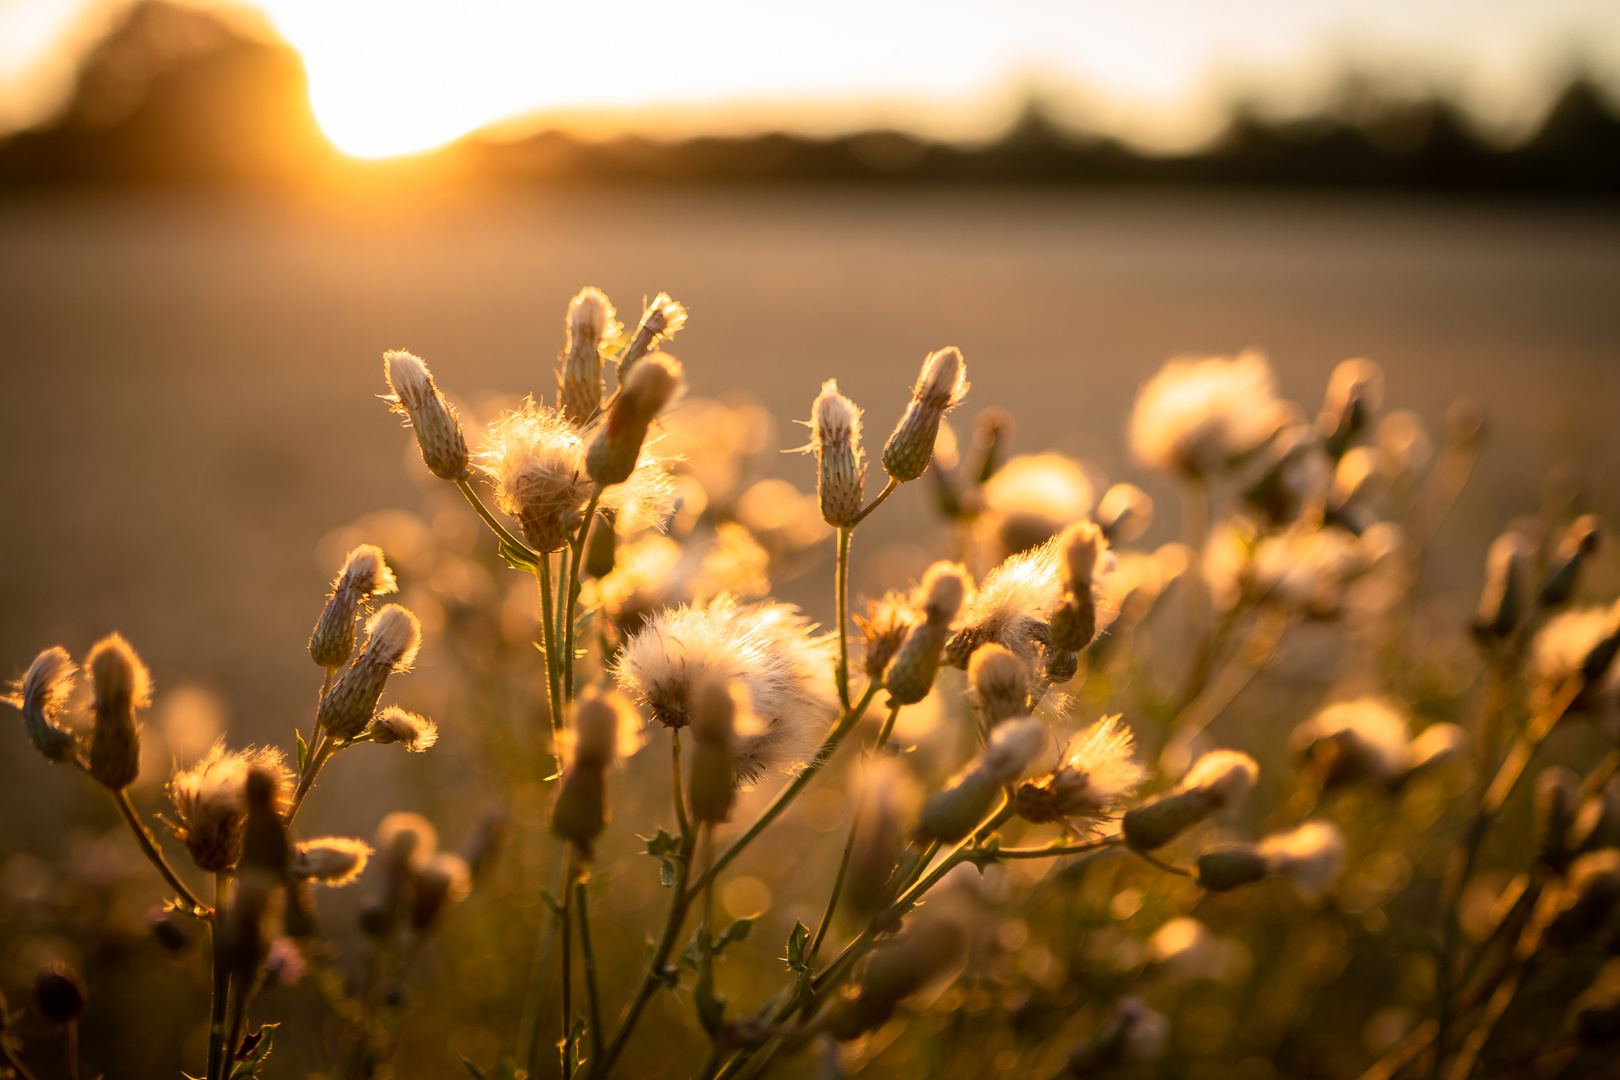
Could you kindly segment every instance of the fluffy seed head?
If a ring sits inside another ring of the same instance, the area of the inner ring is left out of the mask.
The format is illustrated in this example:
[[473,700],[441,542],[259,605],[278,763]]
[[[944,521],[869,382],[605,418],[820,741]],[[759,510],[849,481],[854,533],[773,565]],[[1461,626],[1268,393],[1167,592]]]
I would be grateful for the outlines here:
[[399,605],[389,604],[380,609],[367,623],[367,640],[360,654],[347,671],[322,699],[318,712],[319,723],[334,737],[344,739],[356,737],[368,727],[389,674],[408,670],[414,661],[421,639],[420,625],[415,615]]
[[431,929],[446,906],[464,900],[471,890],[471,875],[465,860],[453,853],[441,852],[430,859],[416,872],[412,884],[413,901],[411,909],[411,926],[420,934]]
[[395,878],[400,878],[425,864],[434,854],[437,848],[437,832],[431,823],[421,815],[412,812],[398,811],[386,815],[379,824],[375,838],[375,848],[386,870]]
[[1332,886],[1342,872],[1345,859],[1345,845],[1341,832],[1329,822],[1308,822],[1289,832],[1266,837],[1259,842],[1256,849],[1266,859],[1267,869],[1270,874],[1287,878],[1304,897],[1316,898]]
[[[962,627],[952,638],[947,649],[947,660],[955,666],[965,667],[973,651],[986,642],[998,643],[1020,657],[1034,672],[1042,649],[1049,640],[1048,624],[1067,595],[1063,577],[1060,536],[1039,547],[1012,557],[990,572],[964,605],[960,615]],[[1106,590],[1100,586],[1094,590],[1095,633],[1104,632],[1117,615],[1117,606],[1104,600]]]
[[857,615],[855,620],[862,632],[865,641],[864,670],[871,680],[880,681],[885,670],[903,641],[908,631],[918,618],[918,614],[904,594],[892,591],[879,600],[869,601],[868,614],[864,617]]
[[408,352],[395,350],[384,354],[385,376],[392,392],[383,399],[390,402],[393,410],[406,416],[408,425],[414,428],[425,465],[436,475],[447,480],[465,480],[470,474],[468,447],[457,415],[437,387],[431,374],[421,359]]
[[818,461],[818,495],[824,520],[835,527],[852,525],[862,509],[865,468],[862,460],[860,411],[850,399],[839,393],[836,380],[826,380],[812,406],[811,447]]
[[1130,484],[1116,484],[1107,489],[1098,505],[1095,518],[1109,544],[1115,546],[1132,542],[1146,532],[1153,520],[1154,506],[1152,498],[1139,488]]
[[1115,812],[1135,791],[1146,777],[1146,771],[1135,761],[1133,733],[1116,714],[1099,720],[1076,739],[1064,761],[1050,774],[1020,787],[1015,800],[1020,816],[1037,823],[1082,819],[1101,819]]
[[77,743],[72,733],[60,721],[62,711],[74,687],[76,668],[65,649],[55,646],[40,653],[30,666],[26,674],[11,687],[13,693],[4,699],[22,710],[27,733],[34,746],[48,761],[59,762],[72,758],[77,751]]
[[560,357],[559,402],[561,412],[575,425],[582,426],[595,415],[602,398],[602,347],[605,341],[617,335],[618,327],[613,306],[601,291],[593,287],[586,287],[570,301],[566,322],[568,342]]
[[1276,432],[1279,419],[1272,375],[1265,358],[1257,352],[1246,352],[1235,358],[1179,359],[1170,361],[1138,392],[1131,420],[1130,439],[1135,456],[1145,466],[1203,477],[1225,469],[1236,459],[1258,448]]
[[1382,783],[1390,783],[1407,769],[1408,749],[1407,721],[1385,702],[1370,697],[1328,706],[1294,730],[1291,740],[1293,749],[1308,758],[1320,770],[1324,786],[1329,787],[1366,780]]
[[962,354],[954,346],[931,353],[925,360],[914,388],[912,401],[886,444],[882,458],[883,467],[893,479],[904,482],[916,479],[925,472],[932,458],[934,445],[944,413],[964,401],[968,388]]
[[139,772],[140,728],[135,711],[149,707],[151,690],[149,672],[135,651],[121,635],[113,633],[93,646],[84,663],[92,682],[94,724],[90,756],[90,770],[92,777],[108,789],[119,790],[134,782]]
[[1196,761],[1179,785],[1181,790],[1204,792],[1215,802],[1215,809],[1234,809],[1242,806],[1257,783],[1259,770],[1254,758],[1240,752],[1222,749],[1205,754]]
[[983,721],[984,730],[989,731],[1006,719],[1028,714],[1029,683],[1026,666],[1012,652],[992,643],[976,651],[969,664],[969,677],[975,693]]
[[1093,483],[1080,463],[1066,455],[1051,453],[1015,456],[985,481],[980,490],[982,510],[976,530],[993,563],[1043,544],[1065,528],[1083,519],[1092,508],[1095,496]]
[[312,657],[319,666],[334,669],[348,661],[354,649],[356,619],[372,597],[397,591],[397,582],[380,549],[373,545],[363,544],[350,551],[341,571],[333,582],[331,593],[311,636],[309,647]]
[[407,752],[422,752],[433,746],[438,738],[438,729],[433,721],[395,706],[391,706],[374,717],[367,729],[366,734],[373,742],[380,744],[403,744]]
[[210,873],[233,869],[242,855],[243,831],[250,808],[248,787],[250,774],[271,778],[271,802],[277,813],[284,813],[289,804],[293,781],[280,752],[272,748],[252,748],[242,751],[228,751],[221,740],[195,766],[174,776],[168,784],[168,794],[178,815],[174,830],[199,868]]
[[294,877],[332,887],[346,886],[356,880],[364,870],[372,852],[371,847],[357,839],[345,837],[324,837],[297,844],[293,854],[291,870]]
[[598,484],[605,487],[625,483],[637,471],[651,422],[675,402],[684,390],[684,378],[681,366],[675,358],[663,353],[654,353],[643,359],[623,381],[607,417],[591,443],[586,455],[587,473]]

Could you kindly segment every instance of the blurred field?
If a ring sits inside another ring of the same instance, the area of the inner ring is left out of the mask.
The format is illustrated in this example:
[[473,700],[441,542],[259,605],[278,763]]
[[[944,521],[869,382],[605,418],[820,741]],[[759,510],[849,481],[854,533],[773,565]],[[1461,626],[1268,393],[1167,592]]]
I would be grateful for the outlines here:
[[[1441,546],[1432,581],[1442,589],[1473,591],[1490,527],[1536,507],[1548,468],[1578,459],[1583,506],[1616,519],[1620,443],[1620,215],[1576,208],[1273,196],[653,191],[554,194],[519,202],[331,207],[161,195],[0,202],[0,506],[0,663],[9,673],[58,640],[76,655],[107,629],[121,629],[140,647],[162,687],[194,682],[224,697],[237,740],[286,740],[294,722],[308,726],[317,680],[303,647],[332,569],[316,557],[321,536],[371,510],[423,504],[405,435],[379,402],[381,351],[400,346],[426,357],[447,389],[469,403],[495,392],[551,391],[564,305],[582,283],[599,284],[632,319],[641,296],[665,289],[690,307],[693,319],[674,345],[698,394],[750,390],[778,419],[806,415],[820,380],[829,376],[868,411],[874,441],[887,432],[926,349],[961,345],[974,383],[969,409],[1000,404],[1019,418],[1017,449],[1072,451],[1165,497],[1155,537],[1176,535],[1174,501],[1122,457],[1123,427],[1137,385],[1171,354],[1267,348],[1286,394],[1312,404],[1336,361],[1363,354],[1385,365],[1391,404],[1418,409],[1436,428],[1454,396],[1477,397],[1489,417],[1492,444],[1451,530],[1469,545]],[[3,832],[0,855],[53,852],[70,821],[106,810],[73,777],[47,773],[12,722],[0,725],[0,816],[28,825]],[[356,754],[310,803],[324,826],[368,833],[402,788],[468,780],[466,753],[435,760]],[[860,533],[857,557],[925,537],[922,484]],[[776,473],[810,489],[811,467],[797,456],[780,461]],[[448,750],[464,739],[453,716],[439,716]],[[825,602],[785,589],[824,619]],[[798,446],[801,432],[783,424],[779,445]]]

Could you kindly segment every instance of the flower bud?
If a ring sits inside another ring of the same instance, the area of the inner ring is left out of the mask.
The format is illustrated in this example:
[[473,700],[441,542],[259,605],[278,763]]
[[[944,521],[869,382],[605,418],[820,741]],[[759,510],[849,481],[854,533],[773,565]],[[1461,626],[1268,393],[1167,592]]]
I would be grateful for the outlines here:
[[874,952],[854,997],[841,999],[828,1016],[827,1030],[835,1039],[850,1040],[888,1021],[899,1003],[959,966],[966,957],[970,939],[967,925],[958,917],[938,912],[918,916],[892,943]]
[[1116,484],[1107,489],[1097,507],[1095,518],[1109,546],[1114,547],[1139,539],[1151,525],[1154,512],[1154,500],[1139,488],[1130,484]]
[[352,739],[367,729],[389,674],[408,670],[414,661],[421,639],[420,625],[415,615],[399,605],[389,604],[380,609],[367,623],[367,639],[361,654],[322,699],[318,711],[318,722],[334,739]]
[[683,327],[687,317],[687,309],[664,293],[659,293],[645,309],[636,333],[619,358],[618,377],[622,386],[633,365],[652,350],[661,340],[673,335]]
[[421,359],[405,351],[385,352],[385,376],[393,392],[382,399],[391,402],[393,411],[404,414],[415,431],[424,462],[435,475],[448,480],[465,480],[471,475],[469,451],[461,426],[454,411],[437,387],[431,374]]
[[65,649],[55,646],[40,653],[30,666],[25,676],[13,686],[13,695],[5,699],[22,710],[27,734],[38,752],[51,762],[61,762],[73,758],[78,748],[74,734],[61,723],[61,713],[73,689],[76,669]]
[[1345,859],[1345,845],[1341,832],[1329,822],[1310,821],[1289,832],[1265,837],[1255,848],[1266,861],[1266,873],[1287,878],[1304,897],[1315,898],[1331,887],[1342,871]]
[[950,347],[932,353],[926,358],[914,388],[912,401],[886,444],[882,458],[883,467],[893,479],[903,482],[916,479],[924,473],[932,459],[935,440],[944,414],[962,402],[968,390],[963,359],[958,349]]
[[140,729],[135,713],[150,705],[150,678],[145,666],[125,639],[116,632],[93,646],[85,662],[92,679],[94,724],[90,757],[90,772],[93,778],[111,790],[119,790],[133,783],[139,773]]
[[1568,839],[1576,815],[1580,778],[1571,771],[1560,766],[1550,766],[1537,775],[1533,806],[1534,834],[1538,842],[1540,860],[1561,873],[1573,856]]
[[1178,786],[1165,794],[1125,812],[1122,821],[1122,830],[1128,843],[1139,850],[1151,851],[1163,846],[1189,828],[1219,811],[1238,807],[1246,800],[1258,778],[1258,767],[1248,755],[1228,750],[1217,750],[1204,755],[1191,768]]
[[425,863],[415,874],[412,891],[411,926],[419,933],[424,933],[432,928],[447,904],[460,902],[469,894],[471,886],[470,875],[466,864],[458,854],[441,852]]
[[902,823],[904,797],[908,786],[906,773],[892,757],[883,757],[873,763],[863,787],[864,812],[861,827],[853,840],[844,894],[850,910],[862,915],[873,915],[888,899],[888,885],[903,848]]
[[885,670],[904,640],[916,618],[916,613],[901,595],[891,592],[880,600],[869,601],[867,617],[855,616],[855,620],[862,632],[865,644],[863,666],[868,677],[874,681],[881,681]]
[[364,871],[372,851],[370,846],[356,839],[344,837],[326,837],[299,843],[293,853],[291,871],[294,877],[330,887],[341,887],[352,883]]
[[595,484],[605,487],[625,482],[634,472],[651,422],[678,397],[684,386],[681,364],[672,357],[662,353],[655,353],[645,358],[623,382],[606,418],[587,450],[586,471]]
[[1148,1063],[1158,1060],[1163,1054],[1168,1040],[1169,1020],[1135,997],[1119,999],[1113,1013],[1089,1042],[1076,1049],[1071,1055],[1067,1064],[1067,1075],[1078,1077],[1101,1075],[1123,1066]]
[[575,426],[582,426],[593,417],[600,406],[603,388],[601,347],[616,325],[615,312],[607,297],[597,288],[586,287],[570,301],[567,317],[568,344],[559,357],[562,366],[559,375],[559,408]]
[[854,525],[862,509],[865,470],[862,460],[860,411],[851,400],[838,392],[836,380],[826,380],[813,405],[811,426],[812,438],[811,447],[818,461],[818,495],[823,519],[835,528]]
[[698,822],[716,823],[728,819],[735,798],[737,723],[740,714],[747,714],[746,690],[728,685],[721,679],[705,678],[692,688],[691,728],[694,741],[688,791],[691,815]]
[[1208,852],[1198,858],[1196,866],[1196,878],[1200,886],[1209,892],[1226,892],[1263,879],[1269,872],[1266,858],[1251,845],[1242,845]]
[[1605,848],[1579,856],[1570,866],[1567,879],[1557,903],[1557,912],[1548,927],[1546,940],[1552,947],[1566,947],[1576,944],[1603,927],[1620,903],[1620,849]]
[[259,768],[248,771],[245,787],[248,809],[243,831],[241,862],[243,868],[261,871],[280,879],[287,874],[291,859],[291,851],[278,803],[284,801],[278,788],[281,781],[274,773]]
[[582,567],[583,572],[591,578],[600,580],[611,574],[615,567],[617,538],[615,521],[617,512],[611,510],[600,513],[592,524],[588,536]]
[[403,744],[408,752],[422,752],[436,744],[438,736],[436,724],[432,721],[392,705],[374,717],[365,732],[365,737],[378,744]]
[[557,798],[553,807],[551,827],[554,834],[569,841],[582,859],[590,859],[594,841],[609,819],[605,793],[605,772],[615,759],[620,733],[621,715],[628,710],[628,704],[616,693],[602,693],[588,688],[575,706],[570,763],[564,769]]
[[1573,595],[1581,567],[1598,546],[1601,538],[1600,522],[1596,515],[1587,514],[1573,522],[1553,555],[1541,593],[1541,603],[1551,608],[1566,603]]
[[1029,714],[1028,674],[1024,664],[1010,650],[990,642],[975,651],[968,665],[969,678],[975,692],[985,731],[989,731],[1004,720]]
[[1040,750],[1048,735],[1041,721],[1030,719],[1006,721],[993,731],[985,751],[972,765],[924,803],[917,830],[919,837],[950,843],[961,841],[984,821],[1004,785],[1016,779]]
[[312,657],[319,666],[334,670],[351,658],[355,644],[357,617],[373,596],[387,594],[396,590],[397,582],[380,549],[372,545],[359,545],[350,552],[341,571],[333,583],[331,593],[311,636],[309,648]]
[[1567,834],[1566,843],[1571,853],[1580,854],[1608,847],[1620,845],[1620,780],[1610,780],[1603,789],[1590,795],[1577,809],[1574,820]]
[[40,972],[35,979],[34,994],[41,1014],[48,1021],[55,1024],[66,1024],[77,1020],[82,1014],[86,997],[86,989],[83,980],[75,970],[58,960]]
[[229,898],[219,922],[215,944],[221,963],[232,975],[246,983],[251,982],[264,958],[268,946],[264,924],[278,881],[273,875],[256,869],[236,875]]
[[1381,366],[1367,359],[1351,359],[1340,363],[1332,374],[1322,409],[1317,418],[1317,428],[1329,453],[1335,457],[1340,456],[1354,439],[1365,429],[1382,403],[1384,378]]
[[924,699],[932,687],[952,621],[960,611],[968,586],[966,572],[960,565],[940,562],[932,565],[924,576],[921,588],[924,598],[924,621],[911,628],[886,672],[884,684],[893,703],[903,705],[916,703]]
[[1474,633],[1484,640],[1501,639],[1510,634],[1526,614],[1528,598],[1526,594],[1537,545],[1520,530],[1512,529],[1498,536],[1492,544],[1487,555],[1486,577],[1474,626]]

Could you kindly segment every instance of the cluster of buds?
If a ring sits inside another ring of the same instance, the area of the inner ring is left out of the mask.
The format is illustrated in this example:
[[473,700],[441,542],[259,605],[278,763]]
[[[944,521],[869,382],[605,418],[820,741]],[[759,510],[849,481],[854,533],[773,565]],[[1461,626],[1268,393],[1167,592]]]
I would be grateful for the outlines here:
[[375,546],[364,543],[351,551],[333,584],[328,600],[311,635],[308,650],[317,665],[332,671],[350,661],[356,642],[356,625],[359,617],[374,597],[394,592],[398,588],[395,576],[387,565],[382,551]]
[[367,639],[359,655],[321,700],[317,715],[318,723],[332,738],[350,741],[365,732],[371,722],[387,680],[391,674],[408,670],[413,663],[421,640],[420,625],[415,615],[399,605],[389,604],[380,609],[367,623]]
[[1049,621],[1050,666],[1072,678],[1077,662],[1076,654],[1090,645],[1098,631],[1097,605],[1094,590],[1101,568],[1105,568],[1109,558],[1108,543],[1100,528],[1092,522],[1084,521],[1067,528],[1060,541],[1065,572],[1063,601],[1053,612]]
[[616,759],[622,721],[630,709],[628,703],[617,693],[587,690],[579,697],[574,710],[574,722],[570,730],[569,761],[563,771],[552,813],[551,827],[554,834],[568,841],[577,858],[584,863],[591,859],[593,845],[609,818],[605,789],[607,771]]
[[1137,850],[1152,851],[1163,846],[1188,829],[1216,813],[1238,808],[1246,801],[1258,778],[1258,766],[1249,755],[1229,750],[1215,750],[1197,760],[1174,789],[1133,808],[1122,816],[1122,830],[1127,843]]
[[924,575],[919,591],[923,598],[923,620],[911,626],[884,673],[884,685],[893,704],[900,705],[914,704],[923,700],[931,690],[951,628],[971,586],[965,570],[959,564],[935,563]]

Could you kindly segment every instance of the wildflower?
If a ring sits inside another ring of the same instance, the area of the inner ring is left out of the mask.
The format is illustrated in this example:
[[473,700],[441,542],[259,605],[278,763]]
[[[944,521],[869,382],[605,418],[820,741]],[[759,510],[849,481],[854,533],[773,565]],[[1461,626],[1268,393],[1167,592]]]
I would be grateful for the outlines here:
[[1384,381],[1382,369],[1378,364],[1366,359],[1350,359],[1339,364],[1331,375],[1323,405],[1316,422],[1317,430],[1325,441],[1330,454],[1336,458],[1342,455],[1353,440],[1364,431],[1382,404]]
[[[480,467],[496,481],[498,506],[518,520],[527,543],[542,554],[562,548],[579,525],[594,486],[586,471],[585,451],[580,436],[562,415],[526,400],[521,410],[506,413],[491,426],[485,447],[479,454]],[[658,460],[644,445],[629,480],[603,490],[599,505],[602,509],[619,511],[621,526],[660,525],[669,513],[674,488]]]
[[367,639],[362,651],[350,667],[321,700],[317,716],[319,724],[335,739],[353,739],[362,733],[371,719],[388,676],[393,673],[407,671],[413,664],[421,639],[420,625],[415,615],[403,607],[389,603],[381,609],[367,622]]
[[586,688],[575,705],[573,725],[569,732],[568,762],[563,771],[557,798],[553,806],[551,828],[555,834],[569,841],[581,858],[590,859],[593,843],[609,818],[605,792],[605,773],[617,756],[623,728],[631,712],[628,703],[618,693]]
[[1117,714],[1097,721],[1076,739],[1064,760],[1052,772],[1035,781],[1021,784],[1013,801],[1021,817],[1034,823],[1072,822],[1078,819],[1100,820],[1115,812],[1146,778],[1146,771],[1133,759],[1133,734]]
[[256,771],[274,777],[280,812],[285,812],[293,779],[278,749],[268,748],[229,752],[221,740],[195,766],[172,777],[166,790],[177,812],[175,831],[200,870],[217,873],[235,867],[241,855],[243,829],[249,809],[247,786],[249,773]]
[[1328,706],[1296,728],[1291,738],[1293,749],[1313,763],[1320,772],[1322,785],[1329,788],[1365,780],[1389,784],[1407,769],[1409,749],[1406,720],[1385,703],[1370,697]]
[[829,635],[812,636],[813,627],[793,606],[777,604],[742,606],[725,596],[701,606],[686,606],[657,613],[627,641],[613,670],[619,688],[650,709],[654,719],[673,729],[690,723],[694,685],[706,676],[746,688],[753,712],[762,719],[763,730],[739,738],[737,773],[742,782],[752,783],[767,771],[790,771],[809,757],[839,706],[832,678],[837,641]]
[[433,721],[395,706],[391,706],[374,717],[361,737],[379,744],[403,744],[408,752],[422,752],[434,745],[438,738],[438,730]]
[[429,859],[416,871],[412,884],[411,925],[419,933],[425,933],[433,927],[447,904],[458,903],[466,898],[471,888],[471,878],[466,862],[456,853],[442,852]]
[[1238,808],[1246,801],[1258,778],[1258,766],[1249,755],[1229,750],[1215,750],[1200,757],[1174,789],[1126,812],[1122,820],[1122,831],[1128,843],[1139,850],[1155,850],[1214,813]]
[[1168,1040],[1169,1020],[1137,998],[1127,997],[1116,1002],[1112,1013],[1091,1040],[1071,1053],[1067,1065],[1067,1074],[1077,1077],[1099,1075],[1120,1067],[1154,1062],[1163,1056]]
[[663,353],[653,353],[638,364],[633,372],[622,378],[620,389],[586,453],[586,470],[591,479],[604,488],[625,483],[635,474],[641,462],[650,423],[679,398],[684,388],[682,368],[676,359]]
[[940,562],[932,565],[924,575],[919,591],[923,597],[923,619],[910,628],[885,673],[884,684],[893,703],[901,705],[917,703],[927,696],[932,687],[952,623],[961,609],[969,584],[965,571],[959,564]]
[[982,485],[983,508],[979,528],[985,536],[984,548],[994,553],[994,562],[1041,545],[1066,528],[1084,518],[1093,507],[1094,488],[1081,464],[1058,453],[1015,456]]
[[1153,520],[1154,504],[1150,496],[1133,484],[1114,484],[1107,489],[1097,507],[1095,518],[1110,546],[1114,547],[1134,541],[1147,531]]
[[1598,546],[1601,538],[1600,523],[1596,515],[1587,514],[1577,519],[1565,533],[1552,557],[1540,598],[1542,604],[1553,608],[1566,603],[1572,597],[1581,567]]
[[408,425],[414,428],[424,462],[435,475],[448,480],[464,480],[470,476],[468,447],[457,415],[438,389],[432,376],[422,360],[408,352],[395,350],[384,354],[385,376],[393,392],[382,399],[391,403],[392,410],[406,416]]
[[324,837],[297,844],[292,857],[292,872],[295,878],[314,881],[330,887],[342,887],[355,881],[364,870],[373,848],[359,840],[346,837]]
[[965,364],[959,350],[953,346],[931,353],[925,360],[914,388],[912,401],[885,446],[881,461],[890,478],[903,482],[916,479],[925,472],[932,458],[935,441],[944,414],[962,402],[969,388],[965,375]]
[[839,393],[836,380],[826,380],[812,407],[810,448],[818,460],[818,495],[823,518],[833,527],[846,527],[854,525],[862,509],[865,469],[862,459],[860,411],[850,399]]
[[1483,640],[1501,639],[1511,633],[1526,613],[1529,599],[1530,577],[1539,544],[1527,529],[1510,528],[1494,540],[1487,554],[1486,577],[1474,626],[1474,633]]
[[620,332],[615,311],[605,294],[593,287],[586,287],[570,301],[566,320],[568,343],[559,358],[561,365],[559,376],[559,409],[575,426],[582,426],[594,416],[600,405],[602,396],[602,345]]
[[1235,358],[1173,359],[1139,390],[1131,418],[1130,439],[1136,459],[1151,467],[1201,478],[1227,468],[1237,459],[1261,446],[1278,428],[1278,415],[1272,375],[1265,358],[1259,352],[1246,352]]
[[848,1040],[879,1027],[891,1017],[899,1003],[954,970],[965,961],[971,937],[966,922],[957,915],[931,909],[914,917],[908,927],[885,947],[874,952],[855,994],[839,1000],[827,1018],[827,1030],[835,1039]]
[[358,615],[373,597],[394,592],[397,588],[396,578],[387,565],[381,550],[373,545],[363,544],[350,551],[338,576],[333,582],[331,593],[311,636],[309,648],[312,657],[319,666],[334,669],[349,661],[355,645],[355,624]]
[[739,720],[750,716],[746,689],[709,677],[700,681],[692,690],[691,727],[694,741],[688,787],[690,811],[694,819],[711,825],[728,819],[734,802],[737,773]]
[[853,617],[862,632],[865,644],[863,666],[868,678],[879,682],[885,670],[916,620],[918,615],[906,595],[897,591],[891,591],[878,600],[869,601],[867,615]]
[[140,726],[136,718],[136,711],[150,707],[150,677],[146,667],[126,640],[116,633],[101,640],[90,650],[84,665],[92,677],[94,726],[90,751],[90,773],[94,779],[111,790],[119,790],[134,782],[139,772],[140,744]]
[[636,332],[618,360],[618,376],[621,386],[632,368],[641,358],[653,350],[659,342],[675,334],[683,327],[688,316],[687,309],[664,293],[659,293],[645,308]]
[[74,686],[76,669],[65,649],[55,646],[40,653],[30,666],[25,676],[12,685],[12,695],[2,699],[22,710],[27,733],[35,748],[49,761],[60,762],[72,759],[79,749],[73,733],[61,723],[61,715]]
[[982,718],[982,730],[987,732],[1006,719],[1029,714],[1028,671],[1015,655],[1000,646],[989,644],[976,651],[969,665],[969,677]]
[[1027,718],[1004,722],[991,733],[987,747],[979,757],[944,788],[927,799],[922,810],[917,831],[920,837],[951,843],[960,841],[981,824],[1003,786],[1018,778],[1046,742],[1046,727],[1038,720]]

